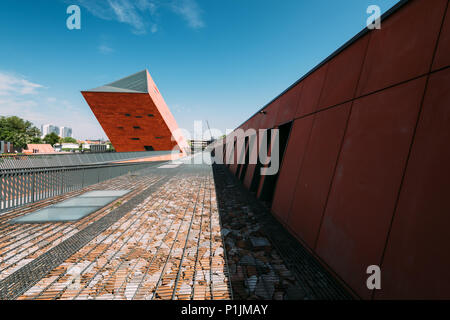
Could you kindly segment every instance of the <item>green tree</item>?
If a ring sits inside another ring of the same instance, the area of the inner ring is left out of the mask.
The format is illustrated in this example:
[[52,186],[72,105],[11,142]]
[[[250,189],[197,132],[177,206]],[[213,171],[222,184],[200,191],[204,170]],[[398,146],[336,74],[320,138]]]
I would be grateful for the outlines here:
[[64,137],[66,138],[62,138],[61,141],[63,143],[77,143],[77,140],[71,137]]
[[32,139],[31,142],[33,144],[42,144],[43,142],[41,138],[40,137],[36,137]]
[[5,141],[11,142],[16,148],[25,148],[27,144],[31,143],[40,137],[41,133],[39,129],[34,126],[31,122],[24,120],[16,116],[7,117],[1,116],[0,119],[0,140]]
[[111,152],[115,152],[115,149],[111,142],[107,142],[107,145],[109,145],[109,149],[107,149]]
[[51,133],[46,135],[43,139],[44,142],[53,146],[59,142],[60,141],[60,137],[55,133],[53,132]]

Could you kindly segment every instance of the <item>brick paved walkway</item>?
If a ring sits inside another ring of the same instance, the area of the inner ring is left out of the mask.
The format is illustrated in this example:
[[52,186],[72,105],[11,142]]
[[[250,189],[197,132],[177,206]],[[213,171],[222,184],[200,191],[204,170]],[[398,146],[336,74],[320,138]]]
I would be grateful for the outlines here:
[[[273,241],[272,231],[265,228],[266,210],[251,200],[222,168],[184,162],[154,165],[147,169],[13,211],[0,216],[0,299],[233,299],[303,299],[347,297],[313,261],[302,259],[314,268],[314,275],[321,274],[315,285],[326,290],[312,290],[310,285],[303,281],[297,265],[288,259],[281,246]],[[127,189],[133,191],[108,206],[76,222],[35,224],[9,224],[10,220],[37,209],[91,190],[114,190]]]

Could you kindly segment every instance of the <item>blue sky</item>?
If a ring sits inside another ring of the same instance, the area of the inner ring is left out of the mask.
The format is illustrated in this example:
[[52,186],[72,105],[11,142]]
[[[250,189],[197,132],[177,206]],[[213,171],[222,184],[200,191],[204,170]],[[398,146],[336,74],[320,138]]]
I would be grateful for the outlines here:
[[[369,5],[379,5],[383,13],[399,1],[393,0],[172,0],[1,0],[0,5],[0,115],[18,115],[39,126],[44,123],[73,127],[75,138],[85,139],[106,137],[80,93],[81,90],[97,87],[144,69],[148,69],[180,126],[192,132],[195,120],[209,120],[211,127],[224,131],[235,128],[366,26],[368,15],[365,11]],[[67,7],[74,3],[81,7],[81,30],[68,30],[66,26]]]

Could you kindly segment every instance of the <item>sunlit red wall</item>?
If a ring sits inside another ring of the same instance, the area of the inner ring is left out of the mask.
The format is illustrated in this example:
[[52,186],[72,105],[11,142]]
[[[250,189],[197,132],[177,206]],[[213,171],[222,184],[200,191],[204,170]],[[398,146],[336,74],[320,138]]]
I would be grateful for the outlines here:
[[[173,136],[172,131],[177,129],[178,127],[173,117],[163,117],[161,110],[165,110],[165,112],[171,114],[166,105],[162,105],[156,106],[151,96],[146,93],[82,92],[83,95],[117,152],[141,151],[145,151],[145,146],[151,146],[157,151],[168,151],[177,146],[177,142]],[[180,149],[187,148],[186,141],[182,140]]]
[[[450,13],[447,0],[411,0],[384,20],[381,30],[369,31],[265,108],[266,114],[258,113],[239,128],[269,129],[293,120],[291,132],[276,188],[272,206],[273,215],[301,242],[305,245],[341,280],[363,299],[421,298],[450,298],[450,231]],[[382,273],[382,289],[372,293],[366,286],[368,265],[380,265]],[[249,189],[255,170],[255,165],[249,165],[243,183]],[[230,169],[234,174],[238,167],[230,165]]]

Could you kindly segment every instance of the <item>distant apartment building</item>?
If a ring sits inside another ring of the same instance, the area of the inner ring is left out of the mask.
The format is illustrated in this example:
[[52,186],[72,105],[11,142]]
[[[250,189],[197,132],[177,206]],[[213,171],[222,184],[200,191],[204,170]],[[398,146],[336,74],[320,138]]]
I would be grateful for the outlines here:
[[72,128],[68,127],[61,127],[60,129],[59,136],[63,138],[72,137]]
[[60,133],[60,128],[57,126],[49,124],[44,124],[46,125],[42,125],[41,128],[42,137],[44,137],[48,134],[54,133],[58,135],[59,137]]

